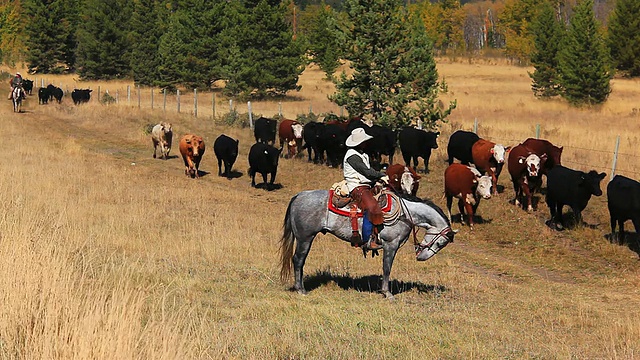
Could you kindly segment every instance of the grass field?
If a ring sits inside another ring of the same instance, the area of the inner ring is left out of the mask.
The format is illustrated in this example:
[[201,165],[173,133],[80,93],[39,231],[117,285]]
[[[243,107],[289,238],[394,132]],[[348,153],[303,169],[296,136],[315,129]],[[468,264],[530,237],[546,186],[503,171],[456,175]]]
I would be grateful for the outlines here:
[[[176,113],[172,96],[163,112],[161,94],[154,98],[156,108],[151,110],[149,93],[128,103],[124,98],[127,82],[80,83],[64,76],[50,79],[55,85],[118,91],[120,104],[102,105],[93,99],[87,105],[75,106],[68,97],[60,104],[38,105],[35,94],[27,100],[24,113],[13,114],[9,100],[0,109],[0,128],[5,136],[0,146],[0,291],[0,359],[199,359],[203,358],[238,359],[632,359],[640,357],[640,274],[638,236],[633,232],[624,246],[610,244],[606,197],[592,198],[583,215],[589,226],[557,233],[543,225],[550,215],[542,197],[534,214],[512,206],[513,190],[506,171],[499,180],[505,191],[480,205],[478,212],[483,221],[472,231],[462,226],[454,242],[426,263],[417,263],[409,245],[399,251],[392,273],[395,302],[386,301],[377,293],[382,269],[380,258],[362,258],[361,252],[329,235],[317,237],[305,267],[308,297],[288,291],[293,282],[279,283],[278,246],[288,199],[301,190],[327,188],[342,177],[340,170],[309,164],[304,159],[281,159],[276,182],[283,187],[271,192],[249,187],[247,152],[254,139],[248,129],[222,127],[212,120],[211,94],[199,94],[198,118],[191,116],[192,93],[181,98],[182,112]],[[563,164],[582,170],[595,169],[609,173],[616,136],[621,135],[618,169],[636,180],[639,176],[638,81],[615,79],[610,100],[597,109],[574,109],[559,101],[539,101],[532,96],[526,68],[499,65],[443,63],[437,64],[451,91],[442,97],[459,101],[443,131],[419,193],[444,207],[442,178],[448,135],[457,128],[471,129],[478,118],[478,135],[513,146],[534,134],[539,123],[542,137],[564,147]],[[293,118],[297,113],[340,111],[326,100],[332,88],[313,67],[302,75],[303,90],[281,103],[285,117]],[[176,140],[187,131],[203,136],[208,147],[200,168],[208,174],[197,180],[185,178]],[[234,169],[244,174],[233,180],[218,177],[212,143],[221,132],[240,139],[240,155]],[[151,159],[152,147],[145,126],[166,120],[174,124],[174,148],[168,161]],[[253,111],[268,116],[278,113],[278,102],[253,102]],[[229,100],[218,98],[217,113],[225,112]]]

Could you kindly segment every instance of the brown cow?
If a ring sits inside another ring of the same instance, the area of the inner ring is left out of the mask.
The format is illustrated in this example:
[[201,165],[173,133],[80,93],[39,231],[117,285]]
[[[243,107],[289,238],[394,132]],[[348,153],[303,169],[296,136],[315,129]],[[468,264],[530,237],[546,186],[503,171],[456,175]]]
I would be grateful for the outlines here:
[[554,165],[561,165],[561,158],[563,147],[558,147],[554,145],[550,142],[546,140],[540,139],[529,138],[521,144],[528,148],[534,153],[540,157],[546,154],[547,158],[545,165],[542,170],[543,174],[546,174],[547,170],[551,169]]
[[514,205],[520,206],[520,199],[524,193],[527,200],[527,212],[533,211],[531,194],[541,185],[541,170],[547,159],[546,153],[540,157],[527,147],[521,144],[511,149],[508,159],[508,170],[511,176],[514,188],[515,196]]
[[183,159],[186,168],[185,171],[185,175],[197,178],[199,177],[199,164],[205,151],[205,143],[202,137],[191,134],[186,134],[181,139],[179,145],[179,149]]
[[483,176],[475,169],[469,166],[457,163],[454,163],[445,170],[445,195],[447,202],[448,218],[451,223],[451,211],[452,201],[454,197],[459,198],[458,205],[461,218],[461,223],[464,224],[464,220],[465,208],[468,218],[468,222],[471,230],[473,230],[473,216],[479,204],[481,198],[489,199],[491,196],[491,176]]
[[498,177],[503,167],[505,154],[511,147],[504,147],[503,145],[494,143],[483,139],[480,139],[474,143],[472,147],[472,154],[473,162],[478,170],[482,173],[487,173],[491,178],[494,185],[493,194],[498,195],[497,188]]
[[286,143],[287,149],[287,157],[293,157],[297,154],[301,152],[302,148],[303,132],[303,125],[296,121],[287,119],[285,119],[280,122],[278,133],[279,135],[280,149],[283,149]]
[[412,167],[410,167],[398,164],[393,164],[386,169],[386,174],[389,178],[389,185],[395,192],[409,195],[416,196],[419,186],[419,179],[421,178]]

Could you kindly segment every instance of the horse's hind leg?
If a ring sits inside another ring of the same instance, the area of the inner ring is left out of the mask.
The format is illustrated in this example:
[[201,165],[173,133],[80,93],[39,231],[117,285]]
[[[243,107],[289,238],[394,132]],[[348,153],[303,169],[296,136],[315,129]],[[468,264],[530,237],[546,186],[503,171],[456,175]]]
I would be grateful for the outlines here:
[[305,295],[307,292],[304,287],[303,278],[303,268],[315,235],[315,234],[304,239],[298,240],[296,246],[296,250],[292,260],[294,269],[294,278],[295,282],[294,289],[299,293]]

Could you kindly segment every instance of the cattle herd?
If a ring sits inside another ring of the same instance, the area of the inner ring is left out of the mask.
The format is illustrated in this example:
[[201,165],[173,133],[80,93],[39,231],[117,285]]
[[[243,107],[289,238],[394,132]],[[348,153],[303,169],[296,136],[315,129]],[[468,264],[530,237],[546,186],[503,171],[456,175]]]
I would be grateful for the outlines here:
[[[461,224],[467,223],[472,231],[474,226],[474,217],[481,199],[489,199],[498,193],[497,183],[505,162],[514,188],[513,204],[529,212],[533,211],[532,194],[541,189],[543,175],[547,184],[545,200],[550,210],[550,219],[545,223],[554,230],[563,230],[567,225],[563,222],[562,211],[565,205],[571,208],[576,222],[581,223],[581,214],[592,196],[602,196],[600,185],[606,174],[593,171],[585,172],[567,168],[561,165],[562,147],[558,147],[546,140],[530,138],[512,148],[483,139],[473,132],[458,130],[451,135],[447,146],[448,166],[444,173],[444,192],[450,222],[453,198],[457,198]],[[301,155],[306,148],[308,162],[336,167],[340,166],[346,151],[345,140],[353,128],[362,127],[373,138],[366,150],[372,161],[372,167],[383,169],[382,156],[387,156],[386,172],[390,179],[389,186],[398,193],[415,196],[419,187],[418,159],[423,158],[424,166],[421,172],[428,173],[431,150],[438,148],[437,139],[440,133],[409,127],[396,131],[377,125],[371,126],[360,120],[299,123],[293,120],[284,119],[279,122],[263,116],[254,122],[255,143],[251,146],[248,156],[251,185],[256,187],[255,176],[261,174],[265,189],[273,189],[280,157],[291,158]],[[624,235],[624,222],[631,219],[637,231],[640,226],[640,182],[618,175],[608,184],[607,193],[613,239],[622,242]],[[205,149],[204,140],[199,136],[188,134],[180,139],[180,152],[185,164],[185,175],[195,178],[199,176],[199,164]],[[214,152],[218,162],[218,175],[231,178],[233,165],[237,159],[239,141],[223,134],[214,141]],[[159,149],[162,158],[167,159],[171,145],[171,124],[161,122],[151,130],[155,157]],[[405,165],[393,164],[393,156],[396,150],[398,143]],[[279,138],[279,148],[275,147],[275,139]]]
[[[64,96],[64,92],[61,88],[51,84],[37,89],[39,105],[43,105],[55,100],[57,103],[61,103]],[[88,102],[90,98],[91,89],[74,89],[71,94],[72,99],[75,105],[77,105]],[[34,81],[27,79],[23,79],[23,88],[28,95],[32,95]]]

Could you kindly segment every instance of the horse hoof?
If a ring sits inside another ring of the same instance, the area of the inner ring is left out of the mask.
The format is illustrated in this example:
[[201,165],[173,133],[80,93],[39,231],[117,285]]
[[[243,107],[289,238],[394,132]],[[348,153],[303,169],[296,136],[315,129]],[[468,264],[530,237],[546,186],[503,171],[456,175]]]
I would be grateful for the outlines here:
[[395,298],[391,292],[387,291],[385,292],[383,292],[383,294],[385,298],[386,299],[390,301],[394,301],[395,299]]
[[309,293],[305,290],[297,290],[298,294],[303,296],[307,296],[308,294]]

